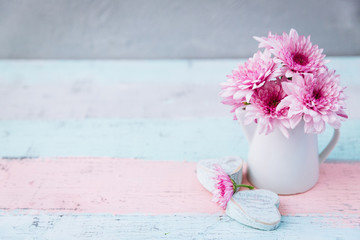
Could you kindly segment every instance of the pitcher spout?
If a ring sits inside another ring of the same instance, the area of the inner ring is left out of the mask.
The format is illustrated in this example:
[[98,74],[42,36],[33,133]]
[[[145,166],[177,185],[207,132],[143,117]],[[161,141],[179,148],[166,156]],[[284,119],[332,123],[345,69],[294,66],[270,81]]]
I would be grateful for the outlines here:
[[237,108],[239,109],[236,109],[235,113],[239,123],[240,124],[242,128],[246,138],[249,144],[251,144],[253,136],[254,136],[256,130],[256,126],[258,126],[254,123],[251,123],[246,125],[244,124],[244,120],[245,110],[241,108]]

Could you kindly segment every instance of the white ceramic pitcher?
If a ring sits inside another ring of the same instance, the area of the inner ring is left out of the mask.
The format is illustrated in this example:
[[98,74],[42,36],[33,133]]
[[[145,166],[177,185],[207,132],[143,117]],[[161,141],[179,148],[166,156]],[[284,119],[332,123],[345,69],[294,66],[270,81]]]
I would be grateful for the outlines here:
[[255,123],[248,125],[243,125],[243,116],[245,111],[238,109],[236,115],[243,129],[249,143],[247,175],[248,180],[256,187],[273,191],[277,193],[286,195],[304,192],[312,188],[317,182],[319,175],[319,166],[326,158],[334,148],[339,138],[340,134],[339,129],[334,129],[334,134],[330,142],[320,154],[318,154],[318,149],[317,134],[308,134],[304,133],[304,124],[303,119],[295,129],[289,130],[290,137],[286,138],[279,129],[274,129],[274,131],[268,134],[259,134],[257,126]]

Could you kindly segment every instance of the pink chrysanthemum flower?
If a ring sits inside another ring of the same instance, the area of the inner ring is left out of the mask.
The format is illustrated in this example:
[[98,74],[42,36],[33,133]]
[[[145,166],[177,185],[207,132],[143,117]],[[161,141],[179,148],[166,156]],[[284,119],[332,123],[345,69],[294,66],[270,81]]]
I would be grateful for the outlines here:
[[217,175],[216,174],[215,181],[216,181],[215,188],[213,192],[213,201],[219,203],[220,206],[225,209],[227,205],[228,201],[229,201],[234,193],[234,184],[232,180],[227,174],[219,165],[215,165],[214,167]]
[[214,164],[214,168],[216,175],[216,177],[214,177],[215,183],[215,188],[212,193],[213,193],[213,201],[219,203],[220,206],[224,209],[226,208],[227,204],[231,198],[234,193],[241,187],[246,187],[250,189],[254,189],[254,187],[253,186],[241,184],[237,185],[235,181],[231,179],[229,175],[222,169],[220,165],[216,164]]
[[262,87],[265,83],[267,81],[275,79],[281,74],[280,70],[277,65],[271,57],[271,53],[266,50],[263,52],[259,51],[253,55],[253,57],[248,59],[248,61],[238,67],[238,69],[233,70],[231,75],[228,75],[228,81],[222,84],[222,91],[220,92],[220,96],[223,97],[223,103],[229,105],[233,106],[232,113],[238,108],[244,105],[245,102],[250,102],[251,96],[255,89]]
[[264,133],[267,134],[273,131],[277,126],[284,135],[284,136],[289,137],[289,134],[287,130],[289,126],[288,112],[289,108],[288,106],[280,105],[279,104],[286,96],[286,95],[281,86],[281,80],[274,81],[268,82],[261,88],[255,90],[251,100],[251,104],[247,106],[245,116],[244,123],[249,124],[252,122],[256,122],[259,126],[258,125],[260,134]]
[[317,75],[309,74],[302,76],[299,73],[293,76],[292,81],[284,82],[282,84],[284,91],[288,96],[283,100],[281,105],[288,106],[290,107],[288,114],[291,119],[290,124],[291,128],[294,128],[300,121],[303,117],[305,124],[304,129],[306,133],[322,133],[325,129],[325,123],[327,123],[335,128],[340,128],[341,124],[341,121],[348,117],[344,111],[345,107],[345,101],[346,97],[343,91],[345,89],[340,86],[340,79],[339,75],[335,75],[335,71],[324,70]]
[[324,60],[325,56],[323,53],[323,49],[319,49],[317,45],[312,45],[310,40],[310,36],[307,37],[303,36],[299,36],[295,29],[291,29],[289,35],[285,33],[281,36],[269,34],[268,38],[264,38],[254,37],[259,42],[259,47],[269,49],[272,54],[277,58],[277,62],[279,62],[284,65],[281,69],[283,74],[287,77],[292,77],[296,73],[315,73],[325,66],[326,60]]

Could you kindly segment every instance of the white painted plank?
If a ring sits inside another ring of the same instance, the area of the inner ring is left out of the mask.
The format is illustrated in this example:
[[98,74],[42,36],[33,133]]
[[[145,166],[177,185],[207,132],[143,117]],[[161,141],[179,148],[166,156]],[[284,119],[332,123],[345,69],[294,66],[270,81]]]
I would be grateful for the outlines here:
[[[0,119],[71,119],[94,118],[181,118],[224,117],[233,118],[229,112],[231,107],[221,104],[221,99],[218,95],[220,88],[219,84],[167,83],[119,83],[103,84],[89,80],[64,83],[44,83],[37,85],[33,85],[21,82],[16,82],[4,84],[0,82]],[[352,86],[346,90],[348,97],[346,111],[351,119],[360,119],[360,109],[357,105],[360,101],[360,85]]]
[[218,94],[221,88],[216,84],[187,84],[165,83],[161,84],[137,83],[132,84],[126,83],[103,84],[91,82],[89,79],[81,82],[65,83],[59,83],[55,84],[49,83],[38,85],[28,85],[20,83],[4,84],[0,84],[0,119],[70,119],[93,118],[183,118],[212,117],[225,116],[232,118],[229,112],[229,107],[221,104],[221,100]]

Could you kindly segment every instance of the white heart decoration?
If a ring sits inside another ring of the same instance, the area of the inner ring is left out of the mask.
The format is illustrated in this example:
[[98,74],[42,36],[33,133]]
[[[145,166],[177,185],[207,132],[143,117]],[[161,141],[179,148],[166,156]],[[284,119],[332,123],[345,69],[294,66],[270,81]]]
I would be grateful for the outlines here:
[[238,157],[227,157],[219,159],[208,159],[199,161],[197,165],[197,177],[199,181],[203,186],[206,189],[211,192],[214,190],[216,173],[214,169],[214,164],[220,165],[225,172],[238,184],[241,184],[242,178],[243,160]]
[[281,220],[281,215],[278,209],[279,203],[279,198],[277,194],[273,192],[267,190],[261,189],[255,190],[248,190],[242,191],[235,193],[227,205],[226,214],[232,218],[243,224],[257,229],[266,230],[272,230],[276,229],[279,225]]

